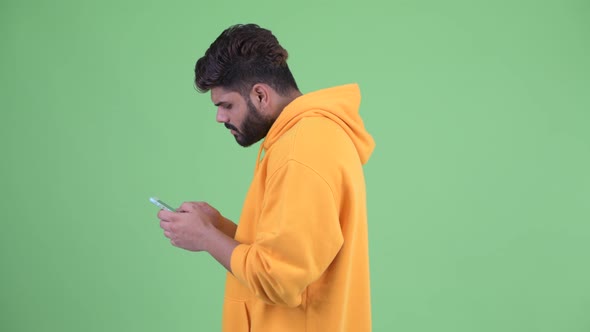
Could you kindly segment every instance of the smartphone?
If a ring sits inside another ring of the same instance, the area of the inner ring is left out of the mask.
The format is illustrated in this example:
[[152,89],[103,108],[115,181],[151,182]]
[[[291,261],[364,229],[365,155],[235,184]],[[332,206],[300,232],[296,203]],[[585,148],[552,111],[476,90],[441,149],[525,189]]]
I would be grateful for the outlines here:
[[176,210],[169,205],[160,200],[156,197],[151,197],[150,200],[153,204],[157,206],[161,209],[164,209],[170,211],[174,211]]

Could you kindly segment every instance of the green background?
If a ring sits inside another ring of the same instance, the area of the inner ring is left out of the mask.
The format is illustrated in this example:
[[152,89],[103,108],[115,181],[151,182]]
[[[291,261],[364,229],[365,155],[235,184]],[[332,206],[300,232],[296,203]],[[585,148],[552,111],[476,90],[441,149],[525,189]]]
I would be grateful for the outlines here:
[[242,149],[215,119],[215,110],[208,95],[197,94],[192,84],[194,63],[223,29],[232,24],[254,22],[271,29],[290,53],[290,64],[302,92],[358,81],[363,93],[361,113],[378,146],[365,168],[368,193],[374,331],[515,331],[590,331],[590,2],[586,0],[536,1],[257,1],[29,1],[3,0],[0,4],[0,75],[1,212],[0,331],[214,331],[219,330],[225,271],[207,254],[190,253],[170,246],[160,230],[150,196],[157,196],[175,206],[186,200],[206,200],[236,221],[253,171],[257,148]]

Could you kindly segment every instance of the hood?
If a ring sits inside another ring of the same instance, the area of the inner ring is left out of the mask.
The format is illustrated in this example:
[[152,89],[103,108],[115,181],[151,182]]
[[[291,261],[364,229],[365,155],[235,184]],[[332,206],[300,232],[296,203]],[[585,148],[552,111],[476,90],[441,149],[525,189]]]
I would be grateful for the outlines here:
[[372,137],[366,130],[359,113],[359,108],[361,99],[360,90],[357,84],[350,84],[341,86],[325,89],[305,94],[297,98],[285,107],[269,131],[260,149],[268,150],[285,132],[291,128],[301,119],[305,117],[325,117],[330,119],[339,125],[346,132],[353,142],[355,146],[362,164],[366,163],[375,147],[375,143]]

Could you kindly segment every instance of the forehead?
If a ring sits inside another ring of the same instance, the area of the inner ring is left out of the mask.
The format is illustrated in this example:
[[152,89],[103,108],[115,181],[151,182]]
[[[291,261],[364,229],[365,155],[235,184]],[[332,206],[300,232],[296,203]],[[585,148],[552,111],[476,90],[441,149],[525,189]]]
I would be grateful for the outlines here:
[[237,92],[228,90],[221,87],[215,87],[210,90],[211,94],[211,99],[214,104],[223,103],[221,102],[230,103],[235,103],[243,100],[242,96]]

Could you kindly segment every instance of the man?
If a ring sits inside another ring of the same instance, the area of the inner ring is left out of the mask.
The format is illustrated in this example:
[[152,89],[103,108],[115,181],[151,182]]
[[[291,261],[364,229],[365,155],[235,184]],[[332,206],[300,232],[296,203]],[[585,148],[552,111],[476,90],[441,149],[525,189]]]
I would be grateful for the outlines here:
[[201,92],[211,91],[211,98],[217,109],[217,122],[224,124],[241,146],[249,146],[264,138],[256,163],[254,178],[245,200],[238,226],[205,202],[184,202],[176,212],[160,211],[158,215],[165,235],[173,245],[192,251],[206,251],[228,270],[222,324],[224,332],[250,331],[303,331],[312,332],[353,331],[371,331],[368,246],[365,183],[362,167],[373,151],[374,141],[366,131],[359,115],[360,93],[356,84],[341,86],[302,95],[286,63],[288,54],[270,31],[253,24],[231,26],[220,35],[195,65],[195,84]]

